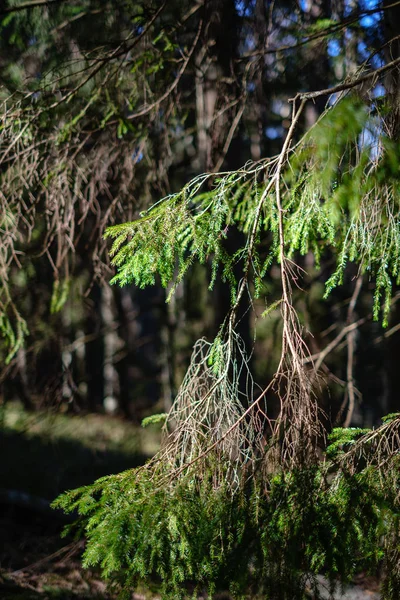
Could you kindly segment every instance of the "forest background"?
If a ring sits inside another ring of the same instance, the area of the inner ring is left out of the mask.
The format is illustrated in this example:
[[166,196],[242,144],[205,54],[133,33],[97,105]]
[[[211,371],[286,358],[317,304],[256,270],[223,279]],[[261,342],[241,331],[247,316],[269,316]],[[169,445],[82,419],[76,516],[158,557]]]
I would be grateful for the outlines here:
[[[35,476],[16,476],[15,467],[31,451],[32,431],[23,433],[26,425],[62,415],[61,427],[66,431],[77,415],[109,415],[103,426],[121,419],[139,426],[145,416],[169,412],[190,362],[194,342],[203,337],[213,342],[232,307],[232,288],[242,281],[246,229],[225,221],[217,234],[221,256],[234,256],[230,271],[215,272],[216,256],[208,253],[180,279],[178,260],[169,278],[162,272],[151,277],[122,274],[121,279],[135,279],[139,285],[108,285],[116,270],[110,263],[110,241],[104,237],[107,227],[143,217],[152,204],[179,191],[201,173],[240,173],[241,169],[261,187],[266,158],[278,156],[286,139],[298,143],[306,131],[317,131],[321,152],[318,159],[290,167],[323,176],[336,144],[346,149],[355,138],[356,153],[368,155],[368,166],[361,159],[363,173],[382,156],[383,138],[393,142],[386,178],[395,177],[398,169],[400,24],[400,3],[374,0],[260,1],[161,2],[41,0],[29,2],[8,1],[0,9],[1,178],[0,317],[1,330],[2,444],[13,457],[3,476],[4,500],[11,488],[51,500],[64,489],[93,481],[96,476],[118,470],[115,462],[102,464],[98,473],[88,464],[86,473],[47,486],[40,483],[40,463]],[[328,430],[338,426],[369,427],[378,425],[382,416],[398,412],[399,295],[392,255],[398,251],[372,237],[377,254],[368,268],[350,248],[346,256],[293,230],[292,298],[309,352],[323,378],[317,397]],[[271,261],[260,278],[248,283],[249,306],[242,297],[235,332],[240,336],[253,378],[263,390],[273,380],[282,347],[282,278],[278,263]],[[339,210],[352,212],[360,180],[352,173],[353,189],[347,184]],[[260,263],[266,263],[275,237],[270,231],[258,239]],[[337,188],[346,177],[346,161],[334,165]],[[279,414],[279,392],[269,400],[272,418]],[[301,104],[302,111],[292,132],[292,110]],[[206,195],[224,176],[197,189]],[[140,460],[123,454],[121,469]],[[111,455],[107,434],[102,448],[94,451]],[[243,221],[255,206],[241,206]],[[340,259],[345,269],[332,284]],[[307,213],[298,212],[297,222],[307,221]],[[390,266],[379,271],[380,258]],[[73,473],[74,451],[68,467]],[[373,119],[365,119],[365,105]]]

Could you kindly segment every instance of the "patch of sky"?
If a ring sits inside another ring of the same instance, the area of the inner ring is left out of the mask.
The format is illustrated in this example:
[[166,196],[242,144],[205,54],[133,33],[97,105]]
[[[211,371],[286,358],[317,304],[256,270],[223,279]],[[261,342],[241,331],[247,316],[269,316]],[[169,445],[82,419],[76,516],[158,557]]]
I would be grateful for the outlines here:
[[340,55],[341,51],[341,47],[339,41],[335,39],[331,39],[333,40],[329,40],[327,47],[328,55],[331,57],[336,57]]
[[255,4],[255,0],[235,0],[235,7],[237,12],[240,17],[250,17],[254,12]]
[[336,103],[339,99],[341,94],[335,93],[329,96],[327,103],[330,107],[336,104]]
[[343,15],[344,17],[348,17],[352,12],[354,8],[354,4],[352,0],[345,0],[343,8]]
[[380,123],[372,124],[372,123],[364,128],[360,135],[358,140],[358,144],[360,151],[367,150],[369,154],[371,161],[376,161],[380,156],[382,152],[382,147],[380,141],[380,137],[382,132],[382,128]]
[[138,147],[132,154],[132,159],[134,163],[135,164],[139,163],[144,157],[143,153]]
[[291,110],[289,103],[280,99],[277,98],[272,101],[272,111],[283,118],[287,118],[290,114]]
[[360,3],[361,10],[373,10],[379,7],[380,5],[380,0],[362,0]]
[[283,137],[284,131],[282,126],[270,126],[265,128],[265,133],[268,138],[268,139],[273,140]]
[[[374,10],[380,6],[380,0],[361,0],[359,7],[361,11],[370,10]],[[352,0],[345,0],[344,4],[343,17],[347,17],[353,13],[356,7],[356,3]],[[380,19],[379,12],[377,12],[378,20]],[[368,25],[362,25],[365,26],[370,26]],[[364,17],[367,18],[369,17]]]
[[[378,24],[382,17],[381,11],[377,10],[375,13],[361,17],[360,21],[360,25],[365,28],[375,27]],[[365,10],[365,11],[378,9],[380,4],[379,0],[364,0],[361,4],[361,10]]]
[[363,61],[369,60],[370,64],[371,64],[372,68],[376,69],[382,66],[384,62],[382,58],[379,54],[375,54],[371,56],[370,50],[367,45],[364,41],[360,41],[357,45],[357,49],[361,59]]
[[357,45],[357,49],[360,56],[363,61],[367,60],[369,56],[369,51],[367,46],[365,42],[364,41],[360,41]]
[[365,28],[368,28],[374,26],[378,21],[379,23],[379,19],[380,18],[376,19],[376,15],[367,15],[360,18],[360,25]]
[[382,57],[379,55],[375,55],[370,57],[370,63],[374,69],[377,69],[383,66],[384,65],[384,61]]
[[386,91],[383,85],[379,84],[378,84],[374,89],[372,93],[373,98],[378,98],[382,97],[386,95]]
[[246,51],[249,52],[253,51],[255,48],[255,41],[253,36],[246,36],[245,47],[246,47]]

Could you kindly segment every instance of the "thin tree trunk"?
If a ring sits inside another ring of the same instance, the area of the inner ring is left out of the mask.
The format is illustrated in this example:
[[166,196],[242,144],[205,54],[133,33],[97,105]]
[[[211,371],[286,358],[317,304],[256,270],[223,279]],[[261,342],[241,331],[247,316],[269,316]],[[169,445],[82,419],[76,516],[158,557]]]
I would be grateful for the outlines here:
[[86,375],[88,404],[90,411],[96,411],[101,410],[103,404],[104,394],[104,379],[103,375],[104,353],[104,341],[101,332],[102,327],[101,308],[101,302],[102,290],[96,282],[93,286],[89,301],[88,313],[85,325],[85,335],[89,337],[95,336],[94,341],[89,341],[86,345]]

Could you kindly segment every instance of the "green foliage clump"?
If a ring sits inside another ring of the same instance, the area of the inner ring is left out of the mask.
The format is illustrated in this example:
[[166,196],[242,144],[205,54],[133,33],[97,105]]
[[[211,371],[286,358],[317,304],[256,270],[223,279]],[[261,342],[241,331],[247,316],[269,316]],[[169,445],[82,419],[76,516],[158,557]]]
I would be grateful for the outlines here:
[[318,599],[317,575],[325,574],[333,589],[339,583],[344,584],[362,570],[375,571],[383,566],[387,571],[382,593],[385,600],[395,600],[400,592],[398,570],[394,561],[398,555],[399,532],[398,501],[399,469],[394,483],[384,479],[373,465],[360,463],[356,469],[347,468],[337,447],[366,441],[377,431],[335,430],[326,460],[320,464],[284,472],[280,470],[268,473],[263,458],[250,478],[243,469],[240,486],[232,490],[229,484],[230,462],[225,463],[226,483],[215,486],[213,461],[217,461],[221,469],[221,457],[209,455],[201,466],[189,467],[178,478],[160,462],[100,479],[92,485],[63,494],[53,505],[68,512],[76,511],[79,516],[74,528],[87,539],[84,566],[100,565],[103,575],[127,596],[141,583],[159,583],[163,598],[181,598],[200,593],[227,590],[236,598],[258,593],[269,599],[293,600],[306,598],[306,589],[311,589]]
[[61,281],[57,279],[54,283],[53,287],[53,291],[51,299],[50,311],[53,315],[61,310],[68,299],[69,294],[71,286],[71,281],[67,278]]
[[154,414],[147,417],[142,420],[142,427],[146,427],[150,425],[162,423],[164,423],[169,414],[165,413],[157,413],[159,414]]
[[12,306],[13,317],[10,317],[5,309],[3,313],[0,310],[0,332],[4,339],[5,344],[5,363],[9,364],[13,358],[24,344],[26,337],[29,333],[27,324],[13,304]]
[[[318,264],[323,251],[329,249],[336,258],[336,268],[326,284],[326,296],[336,287],[342,284],[345,270],[349,261],[358,264],[361,272],[374,277],[376,282],[373,311],[376,321],[382,312],[384,325],[386,325],[391,303],[392,285],[400,283],[400,233],[399,224],[400,198],[398,149],[393,141],[384,136],[380,128],[379,119],[361,103],[351,98],[346,98],[330,109],[315,127],[308,132],[293,155],[288,180],[291,192],[287,200],[286,236],[291,254],[298,250],[303,254],[312,251]],[[364,141],[368,132],[373,144]]]
[[[171,281],[175,281],[175,285],[184,277],[194,260],[204,263],[209,257],[213,258],[211,287],[213,286],[219,267],[222,271],[222,279],[230,284],[233,297],[236,289],[236,282],[233,272],[233,266],[244,250],[239,250],[234,257],[229,256],[224,247],[224,242],[229,228],[234,222],[233,209],[239,209],[236,202],[243,193],[242,179],[246,179],[246,173],[233,173],[220,178],[215,183],[215,187],[209,192],[201,191],[209,178],[206,174],[192,181],[177,194],[168,197],[150,209],[138,221],[109,227],[105,235],[114,239],[111,250],[112,262],[119,270],[111,282],[123,285],[133,282],[140,287],[154,284],[158,273],[162,285],[166,288]],[[247,223],[240,223],[244,228]]]
[[[382,314],[386,326],[391,303],[393,283],[400,284],[400,198],[398,148],[379,129],[379,119],[358,100],[345,98],[327,112],[292,151],[281,185],[285,254],[290,257],[296,253],[306,254],[311,251],[318,266],[324,252],[329,251],[336,260],[336,265],[326,284],[326,295],[343,283],[344,272],[349,262],[358,264],[361,272],[376,278],[373,311],[375,320]],[[212,286],[221,267],[223,281],[229,282],[234,305],[237,284],[233,266],[240,262],[247,277],[250,257],[256,296],[268,267],[281,261],[278,211],[273,189],[276,161],[272,160],[231,173],[221,174],[213,181],[211,176],[205,175],[196,178],[184,187],[182,191],[159,202],[137,221],[110,227],[106,235],[114,239],[111,254],[118,271],[112,282],[124,285],[133,281],[140,287],[154,284],[157,273],[163,286],[182,280],[193,262],[212,259]],[[224,243],[230,227],[242,231],[246,238],[243,246],[229,256]],[[368,130],[379,146],[379,152],[372,144],[363,141]],[[270,192],[262,196],[263,189],[268,185]],[[257,208],[262,198],[261,213]]]

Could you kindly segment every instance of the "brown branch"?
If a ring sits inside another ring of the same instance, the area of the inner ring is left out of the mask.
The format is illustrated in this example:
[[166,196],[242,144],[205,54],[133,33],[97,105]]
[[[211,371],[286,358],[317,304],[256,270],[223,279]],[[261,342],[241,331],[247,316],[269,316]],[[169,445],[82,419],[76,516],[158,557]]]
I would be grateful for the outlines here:
[[[280,215],[280,231],[281,253],[282,272],[284,292],[283,301],[285,305],[284,314],[284,338],[290,338],[287,321],[292,319],[290,302],[290,288],[287,280],[288,276],[286,270],[284,252],[283,211],[280,199],[280,179],[283,166],[287,157],[294,131],[306,102],[302,102],[297,112],[294,105],[292,122],[280,154],[276,162],[276,170],[266,186],[256,208],[254,219],[247,247],[247,256],[244,276],[240,284],[235,303],[232,307],[228,322],[228,334],[232,332],[238,306],[246,288],[248,275],[252,261],[252,253],[256,242],[259,223],[264,203],[271,189],[275,187],[277,200],[277,204]],[[223,442],[248,416],[253,411],[257,408],[270,389],[274,387],[282,377],[282,367],[285,360],[285,353],[282,349],[281,361],[273,377],[267,386],[242,414],[236,420],[221,437],[207,447],[196,457],[182,465],[166,476],[170,480],[176,478],[189,468],[205,457],[215,448]],[[289,339],[288,341],[292,354],[295,369],[302,384],[301,373],[298,373],[301,362],[299,358],[299,353],[294,346],[293,340]],[[219,384],[220,377],[203,398],[202,402],[209,397],[215,386]],[[274,433],[275,436],[279,429],[279,424]],[[298,345],[302,344],[302,340],[296,341]]]
[[16,6],[5,8],[0,8],[0,16],[2,16],[13,13],[19,12],[25,10],[29,10],[38,7],[51,6],[49,5],[67,3],[69,0],[34,0],[36,1],[22,3]]
[[83,541],[74,541],[69,544],[65,546],[53,553],[41,559],[22,568],[7,574],[9,578],[21,574],[27,571],[33,570],[42,565],[56,558],[58,558],[64,554],[68,553],[68,556],[71,556],[71,550],[73,554],[78,551],[83,549],[84,545]]
[[275,182],[276,202],[278,210],[278,224],[279,236],[280,254],[283,306],[283,319],[284,323],[283,332],[282,352],[280,364],[283,364],[288,343],[294,360],[297,355],[291,337],[288,331],[288,318],[291,305],[291,296],[288,277],[285,264],[286,260],[285,253],[284,224],[284,211],[281,202],[281,198],[280,187],[281,183],[280,178],[284,162],[286,158],[295,128],[303,110],[305,102],[302,99],[299,109],[295,112],[295,102],[293,105],[293,115],[292,122],[287,135],[280,155],[278,161],[275,177]]
[[177,477],[188,468],[192,466],[205,457],[216,447],[224,441],[233,430],[237,428],[239,424],[243,422],[246,418],[262,400],[273,385],[278,377],[278,373],[276,373],[267,386],[256,399],[243,413],[240,417],[224,434],[208,447],[200,454],[190,461],[184,464],[172,473],[173,474],[168,476],[173,479]]
[[398,323],[386,331],[385,330],[384,334],[378,337],[374,340],[374,344],[378,344],[391,336],[400,330],[400,323]]
[[348,428],[352,420],[353,415],[355,406],[355,396],[353,375],[353,371],[355,348],[355,331],[354,329],[347,333],[347,345],[348,351],[346,372],[347,378],[348,407],[346,417],[342,427]]
[[110,9],[111,5],[108,4],[98,9],[84,11],[75,15],[70,18],[65,20],[60,24],[55,27],[51,30],[51,34],[53,35],[58,32],[67,27],[78,20],[86,16],[91,15],[95,15],[100,14],[105,11]]
[[[346,337],[347,339],[347,379],[348,409],[346,417],[344,422],[343,427],[348,428],[352,419],[355,407],[355,391],[353,374],[353,370],[355,350],[355,330],[353,329],[347,333]],[[347,325],[351,323],[354,311],[362,286],[362,276],[358,276],[356,283],[349,305],[347,315]]]
[[381,67],[362,76],[357,78],[352,81],[344,82],[332,87],[310,92],[300,93],[297,94],[294,99],[307,100],[327,95],[331,95],[337,93],[351,89],[368,81],[374,78],[377,78],[387,71],[394,68],[400,64],[400,56],[392,61]]
[[[303,364],[313,363],[315,361],[314,369],[318,371],[327,356],[336,348],[337,348],[343,339],[348,333],[357,329],[373,318],[373,314],[369,313],[368,315],[357,320],[345,326],[337,335],[323,350],[305,358]],[[400,329],[400,324],[398,324],[376,339],[374,343],[380,343],[384,338],[388,337]],[[391,305],[393,305],[400,300],[400,293],[398,293],[392,298]]]
[[65,96],[58,100],[42,111],[43,112],[56,108],[65,102],[69,102],[77,93],[81,89],[100,72],[104,65],[111,61],[132,50],[134,46],[136,46],[149,30],[157,18],[165,8],[167,0],[165,0],[154,14],[143,30],[133,41],[128,47],[124,47],[124,44],[128,41],[129,37],[116,48],[110,54],[103,58],[97,66],[89,72],[88,76],[73,89],[68,92]]
[[380,6],[376,8],[360,11],[356,14],[351,15],[342,21],[329,26],[321,31],[315,33],[308,36],[303,40],[294,44],[280,45],[282,46],[271,48],[266,48],[248,53],[239,58],[238,61],[258,56],[263,56],[267,54],[274,54],[285,51],[297,49],[306,45],[311,42],[323,37],[337,33],[364,17],[393,8],[400,5],[400,0],[386,6]]
[[219,171],[224,161],[237,128],[239,124],[246,106],[246,96],[243,100],[241,105],[233,121],[227,136],[221,155],[216,164],[213,170],[215,173]]
[[[343,404],[346,405],[348,402],[348,408],[346,417],[343,426],[347,428],[350,425],[354,411],[355,405],[355,392],[353,375],[353,371],[355,348],[355,331],[354,329],[347,332],[346,336],[347,348],[347,360],[346,375],[347,379],[346,384],[346,392]],[[352,318],[357,300],[362,286],[362,277],[358,277],[355,288],[349,304],[346,322],[348,326],[352,322]]]
[[315,370],[318,371],[326,357],[326,356],[336,348],[344,337],[351,331],[359,327],[372,318],[372,314],[365,317],[361,318],[354,322],[344,327],[334,339],[321,351],[308,357],[303,360],[303,364],[311,363],[317,361],[314,366]]
[[170,96],[177,86],[181,78],[185,71],[190,60],[197,45],[200,35],[202,27],[202,20],[200,22],[197,33],[194,41],[174,81],[164,94],[158,98],[155,102],[148,106],[143,108],[137,112],[132,115],[128,115],[127,119],[132,120],[139,117],[143,116],[149,113],[161,104],[164,100]]

